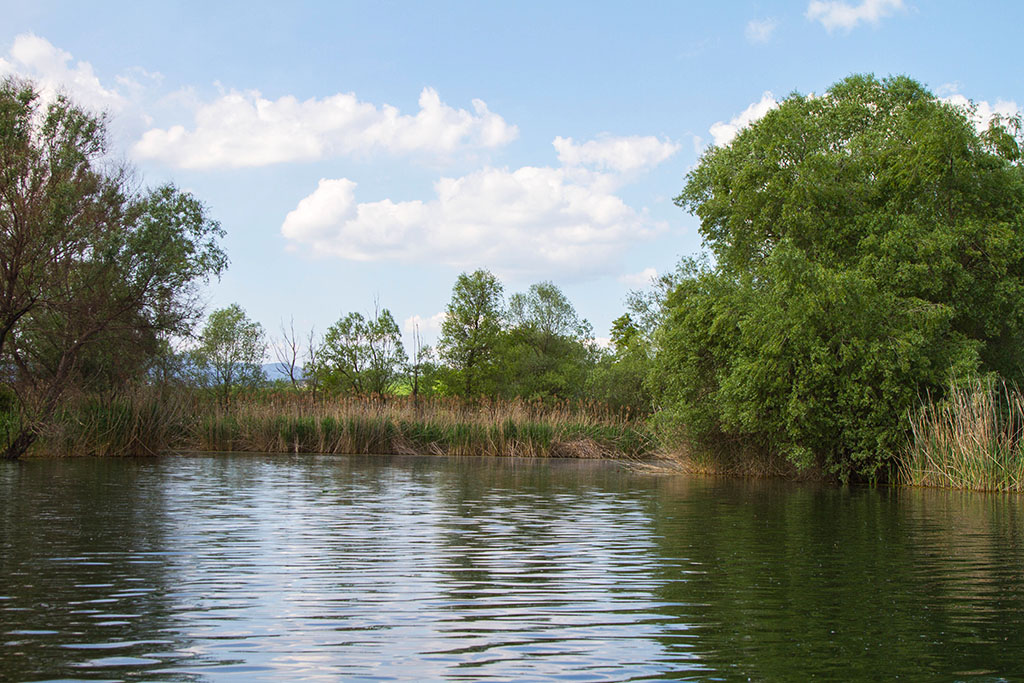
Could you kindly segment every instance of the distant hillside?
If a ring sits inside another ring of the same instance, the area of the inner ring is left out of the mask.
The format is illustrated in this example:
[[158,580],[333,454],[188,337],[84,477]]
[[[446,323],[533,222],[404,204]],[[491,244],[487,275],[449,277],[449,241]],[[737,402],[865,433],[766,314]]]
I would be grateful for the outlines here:
[[[261,366],[264,373],[269,381],[282,380],[288,380],[289,376],[288,371],[288,365],[281,363],[268,363]],[[305,379],[304,370],[300,367],[296,369],[296,379]]]

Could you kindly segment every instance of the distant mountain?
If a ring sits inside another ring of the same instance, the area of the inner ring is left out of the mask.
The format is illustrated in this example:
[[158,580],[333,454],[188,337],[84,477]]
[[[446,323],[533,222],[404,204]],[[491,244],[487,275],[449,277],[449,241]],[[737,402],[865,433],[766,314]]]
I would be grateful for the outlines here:
[[[288,365],[279,362],[264,364],[261,367],[269,381],[282,380],[289,380]],[[302,367],[296,368],[296,379],[303,380],[305,377]]]

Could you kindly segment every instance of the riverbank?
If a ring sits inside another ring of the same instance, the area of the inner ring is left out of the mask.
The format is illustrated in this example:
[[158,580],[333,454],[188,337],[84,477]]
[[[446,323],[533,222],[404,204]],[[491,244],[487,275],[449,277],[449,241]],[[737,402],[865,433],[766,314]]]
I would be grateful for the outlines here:
[[[738,477],[828,481],[836,478],[816,467],[800,469],[784,458],[734,439],[699,448],[655,428],[651,420],[639,419],[592,402],[482,401],[467,402],[456,398],[356,397],[315,398],[295,392],[260,392],[238,398],[228,407],[199,393],[166,391],[147,387],[105,398],[90,396],[69,400],[33,448],[32,455],[65,456],[136,456],[178,451],[357,454],[361,453],[517,457],[598,458],[656,462],[658,471]],[[1024,393],[992,380],[978,379],[951,386],[940,400],[928,398],[908,416],[907,448],[893,456],[891,471],[879,479],[904,486],[1012,492],[1024,492]]]
[[234,401],[229,407],[199,396],[140,390],[131,394],[101,399],[93,397],[70,403],[41,437],[34,452],[60,456],[100,455],[104,456],[143,455],[176,450],[353,454],[358,453],[640,459],[651,457],[657,448],[646,423],[590,402],[483,401],[467,402],[452,398],[350,397],[319,399],[289,392],[266,392]]

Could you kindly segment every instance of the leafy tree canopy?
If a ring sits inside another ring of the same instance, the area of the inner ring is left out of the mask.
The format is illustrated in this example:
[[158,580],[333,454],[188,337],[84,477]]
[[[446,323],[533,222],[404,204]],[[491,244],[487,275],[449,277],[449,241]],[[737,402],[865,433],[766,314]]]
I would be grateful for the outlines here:
[[586,320],[579,318],[572,304],[560,289],[550,281],[533,284],[526,293],[518,293],[510,297],[507,316],[507,338],[503,349],[507,376],[503,387],[505,395],[528,397],[581,397],[584,393],[587,374],[592,364],[592,328]]
[[498,369],[495,362],[496,354],[502,342],[504,306],[502,284],[492,273],[482,269],[469,274],[463,273],[457,278],[441,329],[437,347],[441,360],[446,363],[450,371],[448,381],[449,390],[469,398],[481,394],[494,394],[498,387]]
[[262,367],[267,348],[264,330],[260,324],[249,319],[243,309],[237,304],[232,304],[226,308],[217,310],[210,314],[200,336],[200,343],[193,353],[194,364],[203,384],[211,383],[224,405],[229,405],[232,392],[238,386],[257,386],[266,380]]
[[407,359],[398,325],[387,308],[378,311],[370,320],[357,312],[351,312],[329,328],[318,356],[318,367],[314,370],[328,389],[350,393],[383,395],[392,392],[404,372]]
[[908,77],[851,76],[819,96],[792,95],[726,146],[709,149],[689,176],[676,204],[697,214],[715,265],[691,262],[666,300],[653,379],[668,420],[684,425],[690,437],[704,443],[738,436],[767,450],[781,452],[800,465],[819,464],[840,474],[877,474],[903,440],[902,422],[907,409],[927,390],[937,395],[949,380],[973,371],[996,372],[1011,380],[1021,380],[1024,325],[1024,175],[1020,166],[1019,120],[995,120],[979,135],[970,113],[942,101]]
[[74,385],[104,386],[120,380],[127,366],[141,367],[169,335],[188,333],[202,311],[196,287],[222,272],[228,261],[218,242],[224,233],[199,201],[169,185],[143,192],[133,188],[128,171],[114,167],[107,157],[106,121],[60,95],[46,103],[31,83],[14,79],[0,81],[0,361],[5,369],[4,382],[17,396],[24,427],[6,445],[6,457],[18,457],[30,446],[66,391]]

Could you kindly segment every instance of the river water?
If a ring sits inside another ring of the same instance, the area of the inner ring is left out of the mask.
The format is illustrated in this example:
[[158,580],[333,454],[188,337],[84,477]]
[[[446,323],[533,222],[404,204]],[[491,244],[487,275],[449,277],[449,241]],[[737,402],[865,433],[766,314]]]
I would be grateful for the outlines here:
[[1024,677],[1024,498],[918,490],[843,489],[783,483],[633,474],[608,462],[370,456],[207,455],[138,460],[83,459],[0,463],[0,680],[325,680],[531,680],[752,679],[759,680],[924,678],[998,680]]

